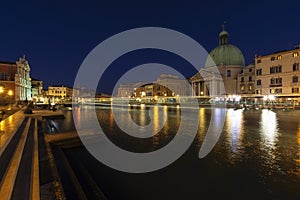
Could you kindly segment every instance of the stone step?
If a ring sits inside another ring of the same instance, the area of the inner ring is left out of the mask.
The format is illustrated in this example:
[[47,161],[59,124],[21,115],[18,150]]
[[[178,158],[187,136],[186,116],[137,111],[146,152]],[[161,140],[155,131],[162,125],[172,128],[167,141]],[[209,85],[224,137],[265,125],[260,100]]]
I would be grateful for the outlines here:
[[37,118],[26,117],[8,144],[0,157],[0,167],[1,165],[0,174],[1,180],[0,189],[0,193],[1,199],[25,199],[33,199],[40,200],[39,183],[38,151],[37,128]]

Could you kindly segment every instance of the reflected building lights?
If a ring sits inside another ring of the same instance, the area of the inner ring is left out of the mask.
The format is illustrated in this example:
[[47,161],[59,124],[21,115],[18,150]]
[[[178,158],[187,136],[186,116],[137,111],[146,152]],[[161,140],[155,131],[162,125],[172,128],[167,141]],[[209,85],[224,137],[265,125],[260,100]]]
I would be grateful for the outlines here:
[[153,134],[157,133],[159,132],[161,127],[160,126],[160,122],[159,124],[160,120],[159,107],[157,106],[155,106],[151,109],[153,109],[153,114],[152,118],[153,124]]
[[199,126],[200,130],[199,130],[201,134],[205,129],[206,127],[205,126],[205,109],[204,108],[200,108],[199,111]]
[[300,175],[300,119],[298,125],[297,139],[298,149],[296,163],[297,167],[298,171],[297,169],[298,173],[296,174]]
[[278,153],[277,146],[279,132],[278,131],[278,125],[276,113],[272,111],[265,109],[263,110],[262,110],[260,126],[260,133],[261,137],[260,142],[261,158],[263,163],[268,165],[275,169],[277,169],[278,165],[277,167],[276,161],[278,157]]
[[261,120],[261,133],[263,137],[265,142],[263,145],[264,145],[271,149],[274,147],[277,139],[278,133],[277,126],[278,126],[276,117],[276,113],[273,112],[269,110],[264,110],[262,111]]
[[228,141],[231,146],[231,150],[236,153],[241,149],[242,145],[242,140],[244,132],[244,124],[243,114],[242,110],[237,110],[229,109],[228,111],[227,109],[226,122],[227,132],[229,133],[228,136]]

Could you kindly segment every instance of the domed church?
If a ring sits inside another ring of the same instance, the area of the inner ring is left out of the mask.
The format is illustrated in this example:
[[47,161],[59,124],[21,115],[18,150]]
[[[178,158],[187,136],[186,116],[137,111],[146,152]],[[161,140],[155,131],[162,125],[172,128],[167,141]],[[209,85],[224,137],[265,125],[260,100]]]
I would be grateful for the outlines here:
[[[243,55],[240,49],[234,45],[229,43],[229,33],[225,29],[224,25],[222,25],[222,30],[219,35],[219,45],[210,52],[205,64],[205,67],[201,69],[198,73],[191,77],[190,79],[193,89],[193,96],[208,96],[229,95],[233,95],[237,94],[237,76],[242,70],[245,66],[245,60]],[[221,87],[224,85],[223,89]]]

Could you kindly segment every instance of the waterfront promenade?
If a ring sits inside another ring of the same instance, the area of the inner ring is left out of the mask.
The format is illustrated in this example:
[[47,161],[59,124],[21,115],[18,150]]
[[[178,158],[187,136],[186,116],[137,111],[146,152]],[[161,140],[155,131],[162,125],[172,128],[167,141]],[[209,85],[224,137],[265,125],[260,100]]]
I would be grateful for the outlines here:
[[42,111],[37,111],[32,114],[24,114],[24,109],[21,109],[10,116],[9,116],[0,122],[1,127],[0,128],[0,175],[1,179],[0,188],[0,193],[1,199],[33,199],[37,200],[41,198],[40,187],[39,155],[38,122],[45,116],[57,116],[62,115],[61,111],[54,112],[46,110]]
[[[48,120],[64,120],[64,112],[60,109],[54,111],[45,109],[32,110],[33,114],[25,114],[25,108],[23,108],[1,121],[0,162],[0,176],[1,180],[0,187],[0,193],[1,199],[6,200],[12,199],[16,200],[20,199],[24,200],[29,199],[39,200],[40,199],[46,200],[67,199],[88,199],[89,195],[85,193],[68,160],[65,156],[62,149],[66,146],[72,146],[81,144],[75,131],[57,134],[47,134],[44,129]],[[106,199],[101,191],[98,187],[93,186],[93,189],[97,191],[97,199]],[[68,192],[70,190],[73,192]]]

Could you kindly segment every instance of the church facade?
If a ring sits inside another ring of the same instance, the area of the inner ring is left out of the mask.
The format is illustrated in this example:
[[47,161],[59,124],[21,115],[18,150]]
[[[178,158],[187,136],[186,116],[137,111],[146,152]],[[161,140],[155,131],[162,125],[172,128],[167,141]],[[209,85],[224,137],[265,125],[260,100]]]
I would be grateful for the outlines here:
[[219,45],[210,52],[204,67],[197,73],[189,79],[193,89],[193,96],[206,97],[212,97],[221,96],[225,97],[231,95],[237,95],[239,92],[237,81],[237,77],[245,66],[245,60],[241,50],[237,47],[229,43],[229,35],[223,25],[223,29],[219,35]]
[[16,102],[20,101],[31,100],[31,87],[30,68],[28,62],[25,58],[26,57],[22,57],[16,62],[6,62],[0,61],[0,90],[1,100],[3,101]]

